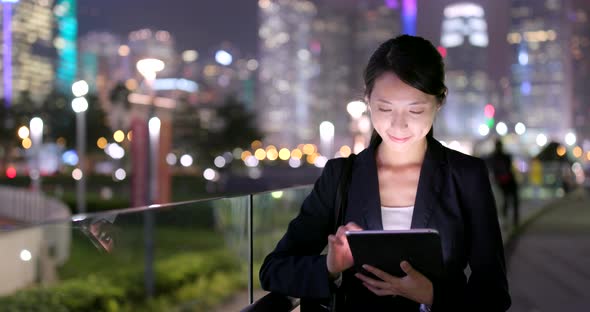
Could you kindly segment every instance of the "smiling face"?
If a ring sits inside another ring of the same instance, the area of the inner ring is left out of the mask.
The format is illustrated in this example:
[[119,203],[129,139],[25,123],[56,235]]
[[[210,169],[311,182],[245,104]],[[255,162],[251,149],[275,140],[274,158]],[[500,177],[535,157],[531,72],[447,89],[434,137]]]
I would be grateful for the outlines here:
[[371,120],[376,131],[381,137],[387,148],[396,152],[401,152],[414,150],[425,143],[425,138],[432,126],[440,106],[435,96],[427,94],[404,83],[393,73],[385,72],[375,80],[374,86],[368,99],[371,116]]

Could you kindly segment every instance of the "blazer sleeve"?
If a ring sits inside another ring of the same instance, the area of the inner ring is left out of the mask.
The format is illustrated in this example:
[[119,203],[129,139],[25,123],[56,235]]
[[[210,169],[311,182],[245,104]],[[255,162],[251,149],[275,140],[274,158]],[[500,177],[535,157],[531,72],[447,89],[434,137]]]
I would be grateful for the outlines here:
[[471,274],[467,283],[464,295],[466,307],[470,307],[487,311],[507,311],[511,304],[511,300],[508,289],[503,244],[498,219],[496,205],[489,178],[487,167],[481,159],[476,159],[470,166],[466,166],[460,174],[461,180],[459,202],[462,207],[464,216],[468,262],[471,270]]
[[337,159],[328,161],[320,177],[315,183],[314,188],[304,201],[297,217],[290,222],[286,233],[278,243],[275,249],[264,259],[259,275],[262,287],[265,290],[300,298],[330,298],[332,288],[327,269],[326,256],[320,254],[327,244],[327,237],[331,233],[334,219],[334,206],[336,189],[341,169],[341,164]]

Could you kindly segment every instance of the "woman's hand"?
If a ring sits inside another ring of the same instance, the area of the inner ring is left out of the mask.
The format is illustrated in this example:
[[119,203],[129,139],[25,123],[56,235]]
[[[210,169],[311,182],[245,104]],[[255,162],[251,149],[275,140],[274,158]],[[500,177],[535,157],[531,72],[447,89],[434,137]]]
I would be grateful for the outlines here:
[[353,266],[353,259],[345,233],[348,231],[362,231],[362,228],[350,221],[348,224],[339,227],[335,235],[328,235],[328,244],[327,267],[330,274],[333,277],[349,268]]
[[407,275],[402,278],[398,278],[378,269],[368,265],[363,265],[364,269],[381,279],[382,280],[376,280],[359,273],[354,275],[362,281],[364,286],[374,293],[379,296],[393,295],[394,296],[402,296],[419,303],[431,305],[433,301],[433,287],[432,282],[419,272],[414,269],[407,260],[400,263],[401,268]]

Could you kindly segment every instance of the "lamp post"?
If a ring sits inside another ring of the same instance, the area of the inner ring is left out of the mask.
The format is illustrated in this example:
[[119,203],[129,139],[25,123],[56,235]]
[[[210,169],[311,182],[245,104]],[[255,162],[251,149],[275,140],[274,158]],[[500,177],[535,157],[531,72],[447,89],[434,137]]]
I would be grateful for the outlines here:
[[361,101],[352,101],[347,104],[347,111],[350,115],[352,119],[351,124],[351,131],[353,135],[353,152],[358,153],[366,147],[366,136],[370,129],[370,120],[368,126],[367,123],[368,119],[366,115],[362,115],[367,111],[367,104]]
[[323,121],[319,127],[322,153],[325,157],[329,159],[333,157],[333,153],[334,137],[335,129],[333,124],[329,121]]
[[148,86],[151,99],[150,100],[150,109],[148,118],[149,144],[150,145],[149,152],[148,179],[149,183],[147,188],[148,192],[148,202],[151,204],[155,204],[157,200],[157,170],[158,148],[160,129],[160,120],[155,115],[155,107],[153,101],[155,94],[153,86],[157,73],[161,71],[165,68],[164,62],[157,59],[150,58],[139,60],[136,65],[138,71],[144,78],[147,86]]
[[[155,115],[155,109],[153,101],[155,95],[155,91],[153,86],[157,73],[163,70],[165,66],[164,62],[160,60],[152,58],[146,58],[138,61],[136,65],[137,70],[144,78],[150,94],[150,104],[148,122],[149,148],[147,152],[149,156],[148,173],[148,183],[144,189],[148,197],[148,202],[153,205],[157,200],[157,185],[158,147],[161,122]],[[154,273],[154,247],[153,230],[155,222],[153,213],[148,209],[144,214],[144,239],[145,249],[144,260],[145,264],[144,275],[144,281],[147,297],[152,297],[154,293],[155,278]]]
[[76,195],[77,209],[78,213],[86,213],[86,171],[85,173],[86,165],[85,161],[86,147],[86,118],[85,114],[88,108],[88,102],[84,96],[88,93],[89,87],[86,81],[82,80],[72,84],[72,92],[75,97],[72,101],[71,105],[73,110],[76,114],[76,148],[78,156],[78,167],[82,173],[80,178],[76,184]]
[[30,171],[31,184],[32,190],[37,192],[40,191],[41,186],[40,153],[40,149],[42,144],[43,128],[43,123],[42,119],[38,117],[31,118],[29,129],[30,129],[32,151],[33,165]]

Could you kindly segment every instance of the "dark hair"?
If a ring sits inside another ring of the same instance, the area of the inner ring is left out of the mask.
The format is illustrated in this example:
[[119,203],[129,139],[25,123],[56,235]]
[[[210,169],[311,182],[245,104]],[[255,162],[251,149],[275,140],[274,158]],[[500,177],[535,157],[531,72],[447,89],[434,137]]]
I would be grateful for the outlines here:
[[[421,37],[406,35],[402,35],[397,37],[390,39],[380,45],[370,58],[368,63],[364,72],[365,94],[367,98],[371,95],[376,79],[386,72],[390,72],[394,74],[405,83],[427,94],[434,95],[441,106],[443,104],[447,94],[447,88],[444,82],[444,63],[440,54],[431,42]],[[432,137],[432,128],[428,135]],[[375,131],[373,137],[375,137]]]

